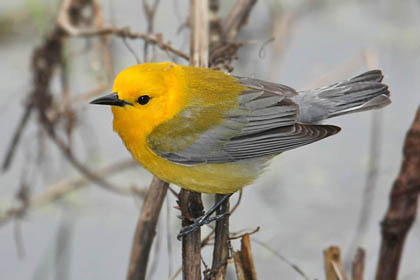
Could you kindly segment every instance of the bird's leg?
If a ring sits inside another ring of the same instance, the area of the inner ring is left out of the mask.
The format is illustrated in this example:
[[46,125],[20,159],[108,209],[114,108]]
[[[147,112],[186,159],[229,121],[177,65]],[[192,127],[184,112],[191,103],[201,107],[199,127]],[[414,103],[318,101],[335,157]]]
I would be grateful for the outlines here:
[[206,224],[208,224],[214,221],[217,221],[229,214],[229,212],[217,215],[214,217],[210,217],[223,203],[231,197],[233,193],[225,195],[221,198],[221,199],[214,204],[204,215],[194,220],[194,223],[190,225],[186,226],[182,228],[177,236],[178,239],[181,239],[181,237],[189,233],[197,230],[202,226]]

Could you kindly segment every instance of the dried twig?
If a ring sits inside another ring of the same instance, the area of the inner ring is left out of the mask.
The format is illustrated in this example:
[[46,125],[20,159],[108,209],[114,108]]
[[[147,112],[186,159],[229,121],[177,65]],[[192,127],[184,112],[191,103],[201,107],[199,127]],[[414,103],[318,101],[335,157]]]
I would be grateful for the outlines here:
[[189,56],[183,52],[171,46],[169,42],[164,42],[161,35],[157,34],[153,35],[145,33],[131,31],[128,27],[123,28],[112,26],[107,26],[96,28],[78,28],[71,24],[68,18],[65,7],[60,14],[57,21],[59,25],[65,32],[71,36],[76,37],[85,37],[100,36],[111,35],[122,38],[135,39],[141,39],[149,43],[149,44],[158,46],[162,50],[170,52],[186,60],[189,60]]
[[382,239],[378,265],[376,275],[376,280],[397,279],[402,252],[407,234],[413,223],[417,214],[418,204],[418,199],[420,191],[420,108],[419,106],[414,121],[406,136],[403,153],[403,160],[401,169],[399,175],[395,181],[390,196],[390,203],[384,219],[382,222]]
[[261,228],[260,227],[256,227],[254,230],[250,230],[250,231],[244,229],[236,232],[230,232],[229,239],[229,240],[242,239],[245,234],[249,235],[249,236],[253,235],[258,232],[259,232]]
[[230,213],[232,213],[230,214],[234,213],[239,206],[242,200],[243,193],[243,189],[240,189],[239,192],[238,200],[237,201],[232,208]]
[[233,257],[235,265],[236,273],[238,280],[256,280],[257,278],[251,250],[251,245],[249,235],[245,234],[241,240],[241,250],[233,253]]
[[365,252],[362,248],[358,248],[353,262],[352,265],[352,280],[363,280],[364,278],[365,258]]
[[[154,0],[152,7],[147,1],[148,0],[143,0],[143,11],[146,17],[147,27],[147,34],[151,35],[154,31],[154,20],[157,9],[160,2],[160,0]],[[143,58],[144,62],[148,62],[149,61],[148,54],[149,44],[147,40],[144,43],[143,54]]]
[[150,251],[156,231],[156,227],[160,211],[168,188],[168,184],[155,177],[152,182],[147,193],[142,206],[140,217],[138,221],[130,258],[129,270],[127,276],[127,280],[141,280],[145,279],[149,255]]
[[164,42],[161,35],[157,34],[158,35],[149,35],[144,33],[131,31],[129,28],[109,27],[105,27],[97,29],[80,31],[70,35],[80,37],[88,37],[102,35],[111,35],[123,38],[134,39],[141,39],[148,42],[149,44],[158,46],[161,50],[170,52],[186,60],[189,60],[189,56],[185,53],[171,46],[170,42]]
[[234,70],[230,64],[233,59],[235,59],[236,53],[243,44],[234,40],[242,27],[247,21],[251,11],[257,1],[255,0],[237,0],[232,10],[223,22],[222,26],[220,28],[220,40],[212,42],[210,48],[209,63],[212,68],[217,68],[224,69],[228,71]]
[[30,116],[33,110],[33,103],[30,102],[26,105],[24,113],[16,129],[12,138],[8,149],[5,157],[2,164],[2,170],[5,171],[9,168],[15,152],[23,131],[27,124]]
[[258,240],[259,239],[252,238],[252,241],[257,244],[261,246],[270,252],[275,256],[285,263],[297,272],[303,279],[308,280],[310,279],[305,273],[297,264],[293,263],[285,257],[276,251],[267,244],[263,242]]
[[325,250],[324,251],[324,262],[326,275],[326,279],[329,280],[346,280],[347,278],[343,268],[341,260],[340,250],[337,246],[332,246]]

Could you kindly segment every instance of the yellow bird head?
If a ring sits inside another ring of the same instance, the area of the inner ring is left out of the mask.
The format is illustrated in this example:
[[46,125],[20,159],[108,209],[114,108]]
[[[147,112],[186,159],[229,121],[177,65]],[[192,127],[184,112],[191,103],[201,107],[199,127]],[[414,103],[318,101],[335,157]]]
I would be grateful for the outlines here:
[[[179,71],[174,63],[167,62],[161,63],[149,63],[133,66],[126,69],[119,73],[114,82],[112,93],[96,99],[90,103],[94,104],[111,105],[114,116],[114,130],[121,134],[134,133],[141,133],[148,134],[157,126],[161,123],[167,120],[177,113],[182,106],[181,97],[182,91],[178,90],[181,85],[180,80],[174,78],[175,73]],[[126,126],[136,127],[135,131]]]

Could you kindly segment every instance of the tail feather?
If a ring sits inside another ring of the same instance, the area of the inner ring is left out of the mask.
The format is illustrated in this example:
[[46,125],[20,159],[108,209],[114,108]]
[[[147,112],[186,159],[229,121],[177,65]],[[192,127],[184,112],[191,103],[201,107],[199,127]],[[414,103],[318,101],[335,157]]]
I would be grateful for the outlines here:
[[389,90],[387,85],[381,83],[383,76],[381,70],[372,70],[348,80],[325,87],[314,90],[300,92],[293,100],[299,104],[300,110],[298,120],[299,122],[308,123],[314,123],[319,122],[325,119],[351,113],[380,108],[385,106],[391,103]]
[[384,76],[383,75],[381,71],[382,70],[375,69],[377,70],[371,70],[352,78],[348,81],[344,81],[347,82],[376,82],[380,83],[383,79]]

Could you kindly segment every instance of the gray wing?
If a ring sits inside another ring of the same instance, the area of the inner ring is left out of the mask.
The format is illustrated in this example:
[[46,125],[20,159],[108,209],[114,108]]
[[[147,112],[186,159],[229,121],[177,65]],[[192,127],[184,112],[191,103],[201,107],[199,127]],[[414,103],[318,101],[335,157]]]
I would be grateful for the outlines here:
[[[256,79],[236,77],[240,83],[248,88],[239,97],[239,108],[233,111],[228,112],[223,123],[210,129],[203,133],[190,145],[179,151],[162,152],[149,140],[149,144],[154,152],[170,161],[181,164],[190,165],[208,163],[223,163],[258,158],[274,156],[282,152],[296,148],[322,139],[338,132],[340,128],[328,125],[313,125],[296,123],[298,116],[298,105],[289,99],[297,94],[295,90],[286,86],[262,81]],[[190,111],[193,108],[187,108],[179,114],[184,117],[192,115]],[[170,142],[170,134],[166,140]]]

